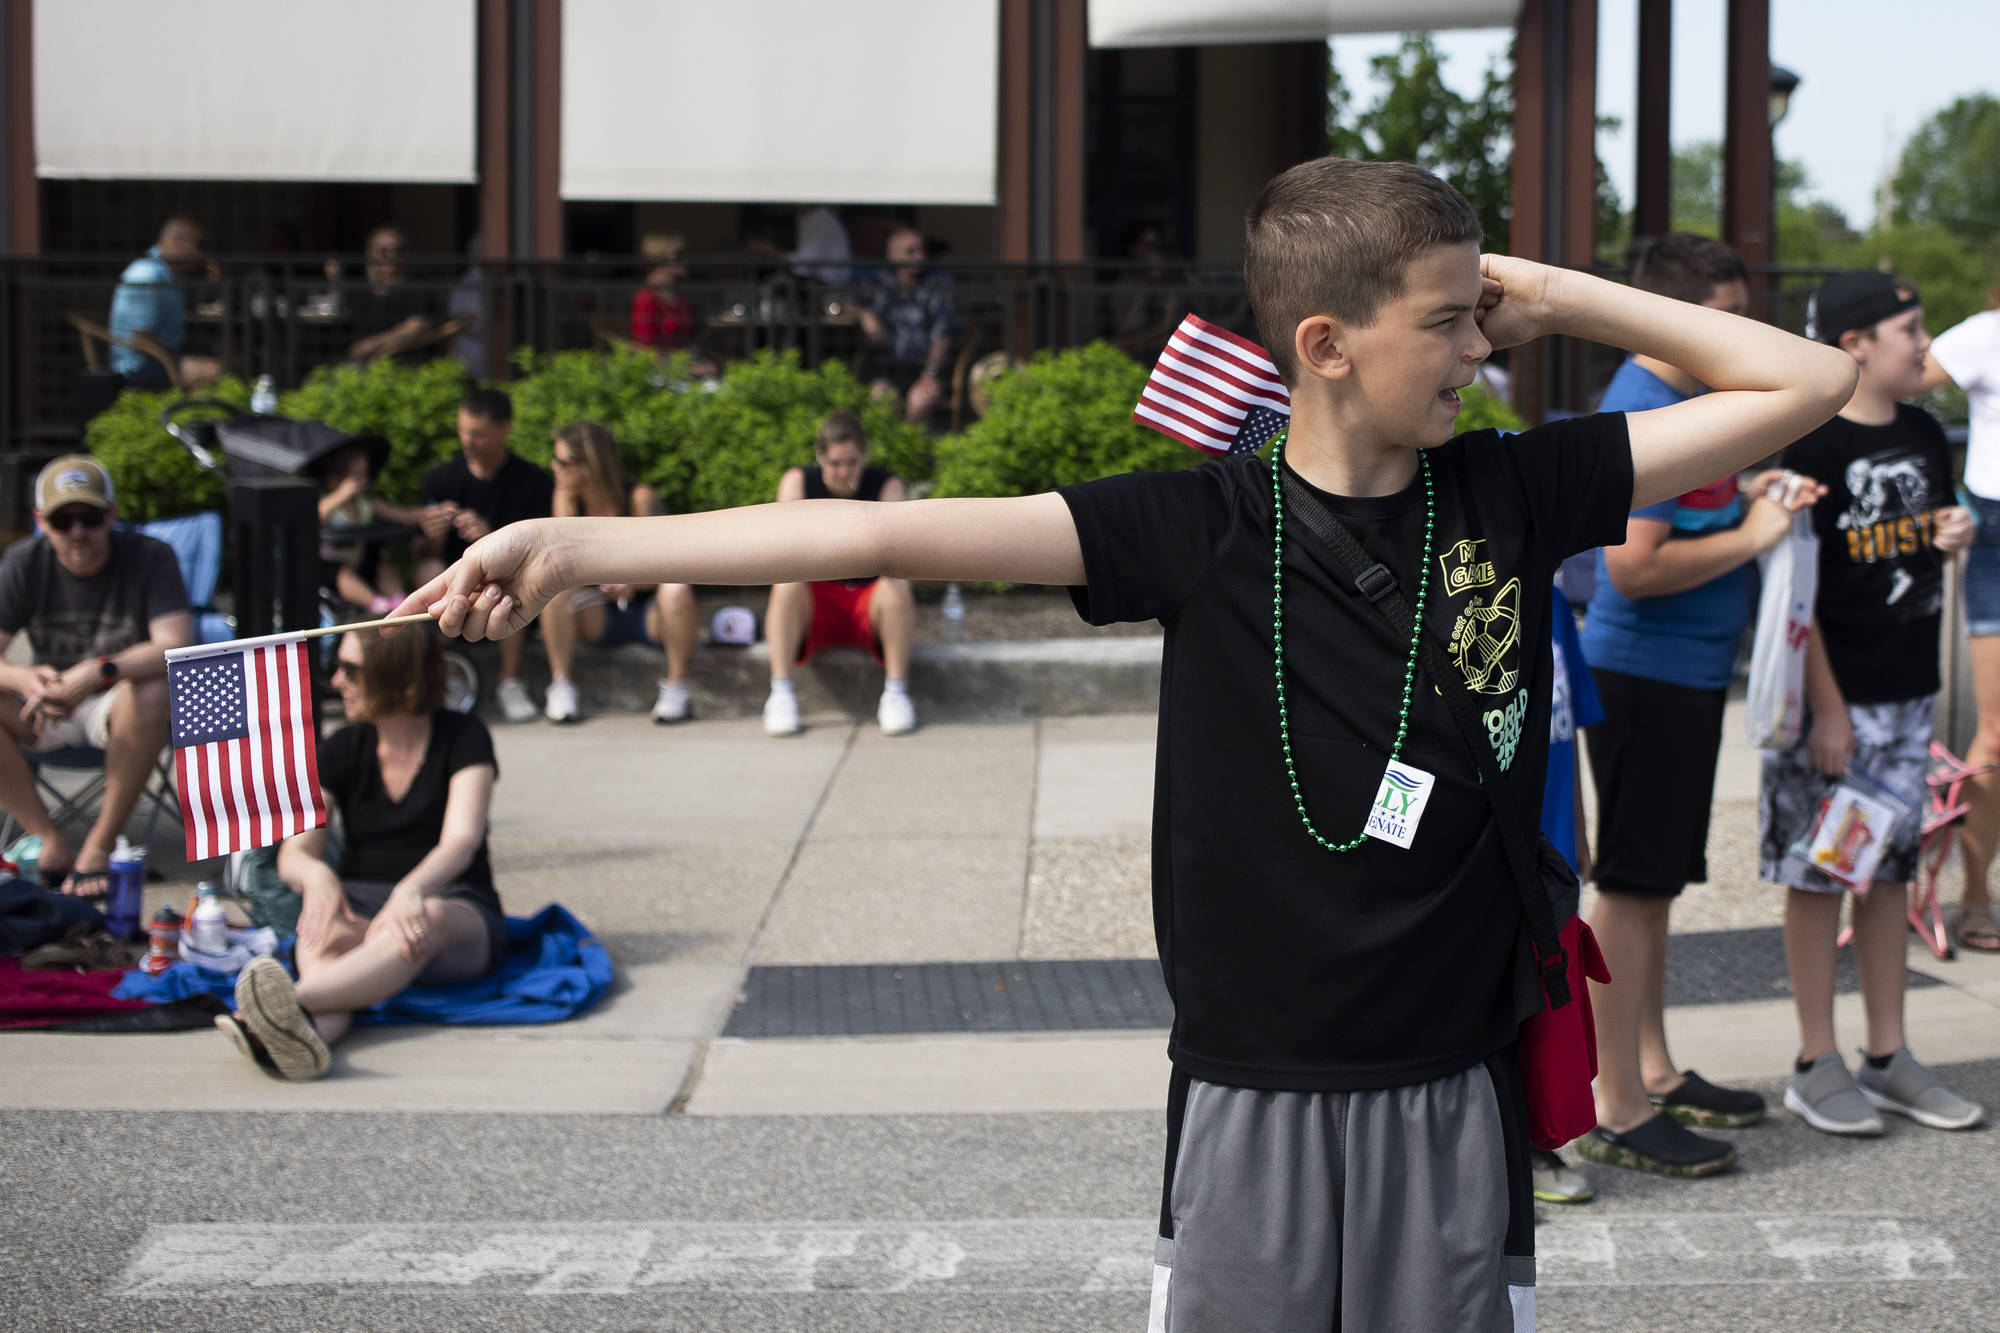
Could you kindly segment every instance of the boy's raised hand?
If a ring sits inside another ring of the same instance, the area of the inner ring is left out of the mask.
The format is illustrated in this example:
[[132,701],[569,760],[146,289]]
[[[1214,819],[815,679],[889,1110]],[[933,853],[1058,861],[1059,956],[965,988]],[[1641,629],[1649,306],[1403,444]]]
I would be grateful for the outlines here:
[[[407,597],[392,615],[434,614],[444,633],[472,640],[504,638],[527,627],[555,595],[571,585],[559,554],[562,548],[551,520],[528,520],[510,524],[472,544],[458,561]],[[394,628],[384,628],[385,636],[396,632]]]
[[1530,261],[1497,254],[1481,254],[1480,261],[1483,291],[1475,316],[1485,337],[1496,350],[1521,345],[1549,331],[1555,303],[1554,289],[1561,279],[1561,270]]

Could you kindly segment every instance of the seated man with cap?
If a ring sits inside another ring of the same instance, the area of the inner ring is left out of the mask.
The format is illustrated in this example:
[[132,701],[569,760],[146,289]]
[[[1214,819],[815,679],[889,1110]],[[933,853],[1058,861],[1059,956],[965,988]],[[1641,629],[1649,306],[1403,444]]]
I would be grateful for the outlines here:
[[[102,895],[111,851],[169,739],[165,650],[193,642],[189,601],[173,548],[149,536],[115,529],[117,511],[112,480],[98,461],[74,454],[49,463],[38,476],[34,493],[37,536],[15,543],[0,561],[0,657],[24,628],[34,649],[32,667],[0,662],[0,689],[19,698],[0,705],[0,805],[28,832],[44,839],[39,861],[44,878],[73,894]],[[43,753],[76,747],[104,750],[105,788],[97,821],[74,852],[48,815],[23,752]]]

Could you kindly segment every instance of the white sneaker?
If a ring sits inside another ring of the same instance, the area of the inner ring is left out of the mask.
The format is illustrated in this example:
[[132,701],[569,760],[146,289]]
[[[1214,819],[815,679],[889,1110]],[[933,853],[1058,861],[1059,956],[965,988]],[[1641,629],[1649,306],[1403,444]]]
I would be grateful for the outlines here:
[[763,711],[763,725],[767,734],[773,736],[794,736],[802,730],[795,693],[779,693],[774,691],[768,698]]
[[916,728],[916,717],[913,705],[907,692],[890,692],[885,690],[878,706],[878,721],[884,735],[900,735],[909,733]]
[[578,693],[573,682],[566,679],[552,680],[546,692],[544,712],[549,721],[560,724],[576,722],[579,717],[579,706]]
[[511,723],[524,723],[534,720],[538,713],[537,709],[525,688],[517,678],[501,681],[496,692],[496,696],[506,720]]
[[659,681],[658,697],[651,715],[654,722],[663,725],[685,721],[690,715],[690,691],[685,682]]

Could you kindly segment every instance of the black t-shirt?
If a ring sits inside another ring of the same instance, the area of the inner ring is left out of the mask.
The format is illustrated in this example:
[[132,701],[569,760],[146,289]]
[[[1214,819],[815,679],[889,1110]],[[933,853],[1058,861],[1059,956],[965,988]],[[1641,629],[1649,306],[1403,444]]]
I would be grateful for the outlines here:
[[[1179,1068],[1205,1082],[1296,1091],[1408,1086],[1467,1069],[1514,1040],[1520,1020],[1542,1008],[1519,897],[1471,757],[1445,703],[1419,671],[1402,759],[1437,779],[1411,850],[1373,839],[1351,852],[1329,853],[1308,837],[1295,810],[1283,762],[1273,673],[1271,474],[1253,455],[1177,472],[1127,474],[1064,488],[1081,543],[1089,583],[1071,594],[1091,624],[1159,618],[1165,626],[1153,835],[1154,914],[1161,961],[1177,1012],[1169,1053]],[[1467,671],[1519,808],[1541,809],[1549,730],[1552,577],[1566,555],[1623,540],[1634,478],[1622,414],[1560,421],[1520,435],[1468,434],[1428,453],[1438,501],[1424,626]],[[1409,643],[1358,592],[1335,555],[1293,515],[1285,526],[1286,681],[1294,759],[1309,811],[1324,836],[1344,843],[1362,828],[1393,743]],[[1413,607],[1426,512],[1422,474],[1399,494],[1377,498],[1322,497],[1372,557],[1388,565]],[[1485,539],[1470,541],[1461,474],[1477,499]]]
[[190,604],[176,555],[169,545],[141,533],[113,530],[106,565],[89,578],[81,578],[64,569],[48,539],[40,535],[14,544],[0,562],[0,633],[12,635],[26,627],[33,646],[35,663],[64,670],[86,659],[115,654],[150,637],[150,621],[160,616],[189,609]]
[[[378,738],[375,726],[364,722],[347,726],[319,745],[318,769],[321,786],[337,805],[343,820],[344,848],[338,871],[342,878],[396,884],[436,847],[442,834],[451,777],[464,768],[480,764],[498,766],[489,731],[478,717],[440,709],[432,715],[432,730],[421,767],[401,802],[392,801],[385,790],[377,753]],[[484,835],[475,856],[457,879],[497,912],[501,907],[494,885]]]
[[1934,547],[1936,510],[1956,504],[1947,441],[1937,421],[1920,408],[1901,403],[1894,422],[1874,427],[1835,417],[1784,450],[1783,464],[1827,484],[1829,493],[1814,507],[1814,525],[1821,544],[1816,612],[1833,672],[1847,703],[1895,702],[1926,697],[1940,690],[1939,643],[1944,558]]
[[[462,453],[426,472],[419,487],[419,504],[427,505],[450,501],[483,517],[494,530],[523,519],[550,517],[555,487],[550,473],[511,453],[491,480],[476,478]],[[447,563],[457,560],[469,545],[452,530],[444,539],[442,556]]]

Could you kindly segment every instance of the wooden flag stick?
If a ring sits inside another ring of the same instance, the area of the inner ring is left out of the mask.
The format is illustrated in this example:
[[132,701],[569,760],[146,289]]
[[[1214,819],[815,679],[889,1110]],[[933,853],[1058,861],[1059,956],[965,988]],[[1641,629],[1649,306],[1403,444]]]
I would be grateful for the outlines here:
[[387,618],[355,623],[335,625],[304,631],[299,637],[310,638],[368,629],[431,622],[435,622],[436,616],[426,613],[421,614]]

